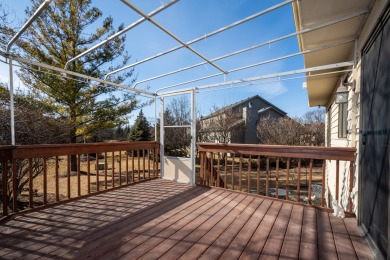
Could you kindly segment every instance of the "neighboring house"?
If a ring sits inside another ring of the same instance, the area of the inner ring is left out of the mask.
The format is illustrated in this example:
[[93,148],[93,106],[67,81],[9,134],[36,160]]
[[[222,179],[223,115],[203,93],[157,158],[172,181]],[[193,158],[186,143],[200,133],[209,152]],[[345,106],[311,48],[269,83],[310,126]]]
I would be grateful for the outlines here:
[[266,117],[278,118],[286,116],[287,113],[272,104],[258,95],[254,96],[227,106],[209,115],[200,119],[200,127],[199,134],[203,141],[221,143],[236,143],[255,144],[259,142],[256,134],[256,127],[260,119]]
[[[307,87],[310,106],[325,106],[327,110],[326,117],[326,145],[333,147],[353,147],[357,149],[355,164],[353,168],[353,176],[350,176],[349,163],[340,163],[340,183],[338,192],[340,196],[339,203],[344,209],[348,208],[348,199],[351,197],[359,225],[365,233],[378,259],[390,259],[390,227],[389,223],[390,211],[389,145],[390,123],[390,0],[349,0],[343,1],[335,0],[321,1],[298,1],[294,3],[294,14],[297,32],[311,28],[320,27],[322,22],[331,20],[335,21],[333,25],[299,35],[299,42],[301,51],[308,52],[304,56],[304,63],[307,68],[343,62],[352,61],[352,66],[341,65],[320,73],[344,69],[350,71],[319,76],[307,75]],[[326,191],[328,204],[335,198],[336,184],[336,161],[326,163]],[[342,86],[347,87],[347,97],[346,102],[336,102],[335,93]],[[306,51],[326,45],[330,46],[320,51],[310,52]],[[350,177],[354,182],[353,190],[350,194],[348,185]]]

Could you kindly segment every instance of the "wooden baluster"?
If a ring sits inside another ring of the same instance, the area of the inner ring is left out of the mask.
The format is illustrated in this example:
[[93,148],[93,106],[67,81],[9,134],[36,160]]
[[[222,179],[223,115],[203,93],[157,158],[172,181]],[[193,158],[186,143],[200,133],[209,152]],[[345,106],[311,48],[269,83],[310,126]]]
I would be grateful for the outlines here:
[[17,212],[18,211],[17,204],[17,174],[16,161],[14,158],[12,161],[12,172],[13,190],[13,212]]
[[239,190],[242,191],[242,154],[240,154],[239,165]]
[[288,158],[287,160],[286,179],[286,200],[289,200],[289,179],[290,163],[290,158]]
[[248,171],[247,178],[247,189],[248,193],[250,193],[251,183],[251,156],[250,154],[249,159]]
[[210,186],[215,186],[215,182],[214,169],[213,170],[214,164],[214,154],[212,151],[210,154],[210,177],[211,175],[210,180]]
[[218,151],[217,160],[218,160],[217,165],[217,187],[220,187],[221,186],[220,181],[220,154]]
[[8,214],[8,196],[7,198],[8,192],[8,186],[7,188],[8,180],[8,161],[5,161],[5,159],[2,163],[2,187],[3,195],[2,199],[3,207],[3,216],[7,216]]
[[232,190],[234,190],[234,168],[235,154],[233,154],[232,161],[232,179],[231,177],[232,181]]
[[203,157],[203,152],[201,151],[199,152],[200,166],[199,179],[199,183],[200,185],[204,185],[203,180],[203,171],[204,173],[203,160],[204,160]]
[[[96,166],[96,191],[99,191],[99,185],[100,187],[99,182],[99,158],[98,153],[94,154],[96,155],[96,162],[95,160]],[[106,168],[106,165],[105,166]]]
[[112,177],[111,175],[112,179],[111,181],[112,183],[112,187],[115,187],[115,159],[114,150],[111,155],[112,155],[112,166],[111,164],[112,170]]
[[56,198],[56,202],[59,202],[60,198],[59,200],[59,158],[57,155],[55,158],[55,186]]
[[224,167],[225,165],[224,172],[224,187],[226,190],[227,186],[227,153],[225,153],[225,158],[224,163],[225,163]]
[[152,149],[153,153],[152,161],[153,177],[156,177],[155,174],[156,158],[157,157],[155,151],[156,153],[156,149]]
[[270,171],[269,164],[269,157],[267,157],[266,162],[266,196],[269,196],[269,169]]
[[118,163],[119,165],[118,164],[119,170],[119,186],[122,186],[122,174],[121,159],[121,151],[119,151]]
[[199,177],[197,185],[198,184],[203,185],[203,152],[199,151]]
[[132,181],[134,184],[135,180],[135,176],[134,175],[135,169],[134,162],[135,164],[134,157],[134,150],[132,150]]
[[43,205],[46,205],[47,203],[47,159],[45,156],[43,159]]
[[204,160],[205,173],[206,185],[209,186],[210,186],[210,180],[211,182],[210,177],[211,179],[210,174],[211,174],[208,167],[208,162],[209,158],[207,157],[208,155],[206,151],[205,154],[205,162]]
[[153,167],[153,177],[159,177],[158,173],[159,159],[159,150],[155,148],[154,151],[155,152],[154,157],[154,162],[155,160]]
[[145,155],[145,151],[143,148],[142,152],[143,162],[143,179],[146,179],[146,171],[145,173],[146,169],[146,164]]
[[148,178],[150,179],[151,176],[150,175],[151,168],[150,159],[150,151],[152,150],[148,149],[147,151],[148,165]]
[[278,190],[279,184],[278,186],[279,182],[279,157],[277,157],[276,162],[276,173],[275,177],[276,181],[276,197],[278,200]]
[[141,169],[140,164],[140,150],[137,150],[138,164],[138,181],[142,180],[140,178],[140,167]]
[[87,189],[88,194],[92,193],[91,192],[90,185],[91,187],[90,178],[90,155],[88,152],[87,157],[87,186],[88,184]]
[[205,174],[206,185],[209,186],[210,186],[210,171],[208,171],[208,161],[207,152],[205,152],[205,158],[204,162]]
[[336,160],[336,199],[338,203],[339,201],[339,160]]
[[[152,157],[151,158],[149,157],[151,160],[151,176],[153,179],[155,176],[155,156],[154,149],[152,149],[150,150],[151,154]],[[153,174],[153,177],[152,176]]]
[[297,201],[300,202],[300,188],[301,178],[300,180],[301,174],[301,158],[299,158],[298,161],[298,166],[297,181]]
[[325,182],[326,174],[325,176],[326,166],[326,161],[324,158],[322,168],[322,179],[321,188],[322,186],[321,193],[321,207],[324,207],[325,193]]
[[126,165],[125,163],[126,167],[125,165],[126,169],[126,184],[129,184],[129,169],[128,165],[129,167],[128,162],[128,151],[125,152],[126,158]]
[[259,155],[257,158],[257,187],[256,185],[257,190],[257,194],[260,194],[260,168],[261,160]]
[[208,160],[209,160],[207,152],[205,152],[205,159],[204,163],[205,173],[205,177],[206,185],[209,186],[210,186],[210,177],[211,179],[210,174],[211,174],[208,167]]
[[313,159],[310,159],[309,168],[309,180],[308,195],[308,199],[310,206],[312,203],[311,197],[312,177],[313,163]]
[[77,176],[78,192],[78,196],[81,196],[81,179],[80,172],[81,160],[80,155],[77,155]]
[[348,195],[349,201],[349,212],[352,213],[353,211],[353,202],[351,197],[353,189],[353,185],[354,175],[353,176],[354,170],[354,162],[352,161],[350,161],[350,170],[349,187],[349,197]]
[[204,185],[208,185],[209,183],[207,169],[207,153],[205,152],[203,152],[203,167],[204,171],[203,173],[204,181]]
[[[160,174],[160,167],[159,166],[161,165],[157,164],[157,170],[158,176],[162,176]],[[158,150],[158,155],[160,152],[158,148]],[[163,161],[159,162],[162,163],[163,163]],[[157,158],[159,158],[158,156]]]
[[69,154],[67,157],[67,197],[68,199],[71,198],[71,189],[70,185],[71,186],[70,182],[71,168],[71,157]]
[[107,156],[107,152],[104,152],[104,184],[106,191],[108,188],[108,180],[107,167],[108,169],[107,165],[108,167]]
[[35,207],[33,205],[33,175],[32,162],[32,158],[29,158],[28,161],[29,167],[28,165],[29,171],[29,207],[31,208]]

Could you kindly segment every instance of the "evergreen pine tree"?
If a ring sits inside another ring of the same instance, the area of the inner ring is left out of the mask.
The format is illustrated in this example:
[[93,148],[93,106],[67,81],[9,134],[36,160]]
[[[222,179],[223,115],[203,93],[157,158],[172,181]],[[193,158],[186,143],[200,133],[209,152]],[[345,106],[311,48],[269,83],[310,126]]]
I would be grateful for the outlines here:
[[129,140],[132,141],[151,141],[150,125],[143,113],[142,109],[141,109],[139,114],[136,119],[134,125],[131,127],[129,135]]
[[[92,134],[102,130],[115,128],[126,123],[129,115],[137,105],[136,95],[132,93],[118,93],[116,88],[96,82],[90,82],[68,75],[64,76],[33,65],[25,65],[19,76],[32,93],[39,93],[52,108],[57,120],[65,121],[69,126],[69,143],[76,143],[79,137],[89,138]],[[20,48],[20,55],[30,59],[60,68],[64,68],[65,63],[116,32],[113,26],[113,19],[109,17],[102,19],[103,14],[101,10],[91,5],[92,0],[57,0],[52,2],[29,28],[24,36],[16,43]],[[81,58],[69,63],[68,69],[72,71],[98,78],[102,78],[109,72],[125,65],[129,58],[125,50],[125,37],[123,36],[109,42]],[[132,82],[132,70],[110,78],[114,82],[124,84]],[[40,0],[31,0],[32,6],[25,11],[29,18],[43,1]],[[122,30],[123,24],[117,29]]]

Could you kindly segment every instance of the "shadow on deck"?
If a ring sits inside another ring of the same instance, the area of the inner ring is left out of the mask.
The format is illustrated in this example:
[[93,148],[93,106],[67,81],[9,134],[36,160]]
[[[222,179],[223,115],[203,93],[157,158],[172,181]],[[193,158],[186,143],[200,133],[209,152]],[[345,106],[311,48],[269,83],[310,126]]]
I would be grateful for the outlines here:
[[38,258],[57,259],[82,258],[99,259],[138,259],[179,259],[216,259],[220,257],[224,259],[256,259],[261,256],[284,259],[316,259],[320,258],[333,259],[372,259],[372,254],[357,228],[355,218],[339,219],[328,213],[303,205],[296,205],[286,202],[269,199],[254,195],[216,188],[193,187],[160,179],[156,179],[34,212],[22,214],[0,224],[0,258],[11,259],[20,257],[31,259]]

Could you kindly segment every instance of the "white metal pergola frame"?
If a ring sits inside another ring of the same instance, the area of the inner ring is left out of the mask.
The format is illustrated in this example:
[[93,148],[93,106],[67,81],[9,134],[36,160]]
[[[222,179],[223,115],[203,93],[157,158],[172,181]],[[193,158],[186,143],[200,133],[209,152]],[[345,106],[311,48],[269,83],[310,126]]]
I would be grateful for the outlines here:
[[[186,127],[191,127],[191,152],[193,176],[195,168],[196,102],[196,93],[204,91],[212,91],[258,84],[294,79],[300,77],[315,77],[331,75],[351,71],[356,61],[352,61],[315,67],[264,75],[244,79],[225,81],[215,84],[211,84],[168,91],[165,90],[179,87],[191,83],[214,77],[219,76],[281,60],[353,42],[357,39],[331,43],[317,48],[283,56],[238,68],[226,70],[215,64],[214,62],[280,41],[329,26],[366,14],[369,10],[362,10],[347,16],[332,20],[313,27],[292,33],[212,59],[208,58],[190,46],[195,43],[218,34],[289,4],[293,3],[298,0],[288,0],[266,9],[195,39],[185,42],[153,19],[155,15],[169,8],[181,0],[173,0],[149,13],[145,13],[132,3],[127,0],[119,0],[124,4],[143,17],[111,36],[68,61],[63,69],[16,56],[11,54],[12,46],[53,0],[44,0],[40,6],[8,43],[5,51],[0,51],[0,55],[7,59],[9,66],[9,71],[11,126],[11,143],[15,146],[15,134],[13,84],[13,61],[23,64],[28,64],[58,72],[62,75],[72,75],[86,80],[93,81],[135,92],[154,99],[155,103],[155,116],[157,120],[157,103],[159,98],[162,112],[164,107],[164,97],[185,94],[191,94],[191,124]],[[178,42],[181,45],[110,72],[102,79],[97,78],[71,71],[67,69],[69,63],[82,57],[141,24],[148,21]],[[131,86],[115,83],[108,80],[108,76],[160,57],[183,48],[187,49],[202,59],[203,62],[149,78],[138,81]],[[219,73],[168,86],[163,86],[152,92],[136,88],[139,84],[185,71],[205,64],[209,64],[217,69]],[[160,113],[160,128],[161,162],[164,158],[164,128],[177,126],[164,126],[163,119],[163,113]],[[157,139],[157,127],[154,133]],[[306,76],[293,76],[302,74]],[[191,183],[195,183],[193,177]]]

